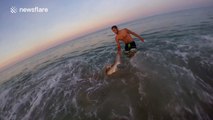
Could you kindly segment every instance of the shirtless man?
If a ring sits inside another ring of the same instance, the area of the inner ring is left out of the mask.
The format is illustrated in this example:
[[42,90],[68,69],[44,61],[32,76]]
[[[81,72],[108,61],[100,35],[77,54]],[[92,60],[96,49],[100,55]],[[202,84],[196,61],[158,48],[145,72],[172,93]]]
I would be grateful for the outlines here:
[[142,37],[126,28],[119,30],[117,26],[115,26],[115,25],[111,27],[112,30],[116,35],[115,39],[117,44],[118,51],[122,50],[121,49],[120,45],[119,40],[124,42],[125,44],[125,53],[129,54],[131,52],[136,52],[136,45],[134,41],[133,40],[133,39],[130,34],[134,35],[134,36],[139,38],[143,43],[144,41],[144,39]]
[[125,44],[125,53],[130,57],[134,56],[134,54],[136,51],[136,46],[135,42],[134,42],[132,37],[129,35],[131,34],[137,37],[143,42],[144,42],[144,39],[142,37],[135,33],[131,31],[126,28],[125,28],[121,30],[119,30],[117,26],[112,26],[112,30],[116,35],[115,39],[117,44],[118,49],[115,61],[115,63],[111,65],[107,65],[105,71],[107,75],[110,75],[114,73],[119,69],[117,67],[120,63],[121,65],[121,49],[120,45],[119,40],[123,41]]

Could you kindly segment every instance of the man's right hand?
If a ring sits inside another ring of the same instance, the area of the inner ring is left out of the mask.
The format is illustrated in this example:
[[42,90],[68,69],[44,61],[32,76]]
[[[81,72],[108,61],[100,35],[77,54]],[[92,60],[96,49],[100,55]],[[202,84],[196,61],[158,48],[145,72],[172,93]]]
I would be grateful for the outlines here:
[[121,49],[118,49],[117,52],[117,54],[121,55]]
[[144,42],[144,39],[143,38],[139,39],[143,42]]
[[119,45],[117,48],[118,51],[121,51],[121,47]]

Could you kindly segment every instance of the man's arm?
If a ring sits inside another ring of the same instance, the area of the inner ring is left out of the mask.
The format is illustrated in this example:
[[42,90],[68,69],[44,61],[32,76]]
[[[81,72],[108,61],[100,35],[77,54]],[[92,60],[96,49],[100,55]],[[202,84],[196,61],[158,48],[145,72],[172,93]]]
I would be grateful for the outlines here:
[[117,37],[115,38],[117,45],[117,51],[121,51],[121,49],[119,41]]
[[124,29],[127,30],[128,33],[134,35],[134,36],[139,38],[143,43],[144,41],[144,39],[140,36],[134,32],[126,28]]

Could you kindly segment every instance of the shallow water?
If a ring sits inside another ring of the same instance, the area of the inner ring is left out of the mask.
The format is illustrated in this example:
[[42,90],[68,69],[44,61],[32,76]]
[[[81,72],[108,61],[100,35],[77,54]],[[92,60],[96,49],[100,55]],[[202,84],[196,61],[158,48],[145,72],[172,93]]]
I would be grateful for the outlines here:
[[[213,48],[213,8],[203,8],[184,11],[163,15],[146,18],[120,25],[120,27],[127,27],[136,32],[141,34],[145,39],[145,43],[141,43],[137,38],[135,40],[139,50],[134,58],[130,59],[122,55],[122,68],[114,75],[110,77],[106,76],[103,71],[105,65],[113,62],[116,54],[116,47],[113,34],[109,28],[98,32],[78,39],[48,50],[21,63],[13,67],[13,70],[18,67],[18,74],[12,77],[4,83],[0,85],[0,119],[5,120],[11,119],[36,120],[40,119],[43,120],[49,119],[62,120],[110,120],[127,119],[131,120],[154,119],[178,119],[209,120],[213,119]],[[11,73],[12,69],[7,71]]]

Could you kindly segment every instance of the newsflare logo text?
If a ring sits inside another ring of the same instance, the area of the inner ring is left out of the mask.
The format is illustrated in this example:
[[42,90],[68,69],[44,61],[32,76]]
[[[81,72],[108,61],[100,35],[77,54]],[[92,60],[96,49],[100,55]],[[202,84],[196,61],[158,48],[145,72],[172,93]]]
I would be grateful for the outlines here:
[[27,8],[18,8],[14,6],[13,5],[10,9],[10,11],[12,14],[19,13],[47,13],[48,12],[48,8],[42,8],[35,6],[37,7]]

